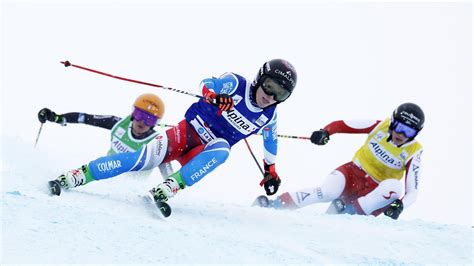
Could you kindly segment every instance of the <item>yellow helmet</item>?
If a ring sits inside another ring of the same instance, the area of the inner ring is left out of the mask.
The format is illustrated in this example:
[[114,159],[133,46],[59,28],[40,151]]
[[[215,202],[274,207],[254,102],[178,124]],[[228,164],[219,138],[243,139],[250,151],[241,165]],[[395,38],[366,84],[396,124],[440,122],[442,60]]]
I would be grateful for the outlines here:
[[160,120],[163,116],[165,111],[165,107],[163,102],[157,95],[149,93],[148,93],[140,95],[134,102],[134,107],[151,114],[155,116]]

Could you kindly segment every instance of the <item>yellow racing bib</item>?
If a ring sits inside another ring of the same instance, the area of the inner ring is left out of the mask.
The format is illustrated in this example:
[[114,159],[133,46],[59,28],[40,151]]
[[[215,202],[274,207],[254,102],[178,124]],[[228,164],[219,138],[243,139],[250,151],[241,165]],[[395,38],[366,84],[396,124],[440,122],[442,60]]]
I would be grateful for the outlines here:
[[353,162],[361,166],[366,173],[380,182],[386,179],[394,178],[398,180],[402,179],[406,168],[406,164],[411,157],[418,151],[422,149],[422,145],[415,140],[409,142],[399,147],[392,143],[387,141],[389,135],[390,117],[381,122],[369,135],[365,143],[356,153],[353,158]]

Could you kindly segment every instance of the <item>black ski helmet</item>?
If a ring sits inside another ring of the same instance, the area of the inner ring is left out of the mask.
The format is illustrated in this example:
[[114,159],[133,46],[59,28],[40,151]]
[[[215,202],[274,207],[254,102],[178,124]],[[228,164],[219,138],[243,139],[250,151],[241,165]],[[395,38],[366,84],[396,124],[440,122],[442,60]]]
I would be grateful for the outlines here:
[[424,113],[422,109],[417,105],[413,103],[404,103],[397,107],[394,111],[392,115],[391,121],[390,130],[393,130],[394,126],[394,122],[397,121],[402,123],[412,128],[417,130],[418,132],[421,131],[424,125],[425,119]]
[[292,64],[287,61],[283,59],[274,59],[264,63],[264,64],[260,69],[255,79],[251,84],[253,97],[255,100],[255,93],[257,88],[262,84],[263,80],[267,77],[271,78],[277,82],[285,89],[291,94],[296,86],[297,78],[297,74],[295,69]]

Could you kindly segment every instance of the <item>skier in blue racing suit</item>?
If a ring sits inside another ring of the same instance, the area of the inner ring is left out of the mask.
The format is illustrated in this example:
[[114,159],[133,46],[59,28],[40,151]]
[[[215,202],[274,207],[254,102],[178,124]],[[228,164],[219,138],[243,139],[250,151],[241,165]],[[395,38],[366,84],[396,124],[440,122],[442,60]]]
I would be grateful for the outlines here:
[[[276,193],[281,181],[275,170],[275,162],[277,151],[276,110],[277,105],[287,99],[291,94],[296,86],[297,74],[294,68],[288,61],[280,59],[274,59],[265,63],[260,69],[254,81],[250,82],[246,79],[234,73],[226,73],[218,78],[204,79],[201,83],[203,98],[190,106],[185,114],[185,118],[174,127],[167,130],[166,134],[160,135],[136,152],[118,154],[102,157],[92,161],[85,165],[67,172],[50,182],[58,182],[62,188],[69,189],[89,182],[113,177],[126,172],[147,170],[176,159],[182,166],[180,170],[170,175],[166,180],[150,190],[156,201],[166,201],[180,190],[193,185],[220,165],[225,162],[228,157],[231,147],[239,141],[263,129],[262,133],[264,141],[264,164],[265,174],[260,184],[265,190],[267,195],[272,195]],[[58,196],[60,192],[50,191]]]

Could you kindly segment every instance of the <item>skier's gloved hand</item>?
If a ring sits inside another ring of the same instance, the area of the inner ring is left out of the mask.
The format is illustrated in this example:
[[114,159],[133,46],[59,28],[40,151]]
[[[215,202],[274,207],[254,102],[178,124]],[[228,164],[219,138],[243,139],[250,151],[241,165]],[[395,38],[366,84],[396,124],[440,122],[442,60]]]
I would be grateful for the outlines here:
[[66,120],[60,115],[58,115],[54,112],[47,108],[42,108],[38,113],[38,119],[41,123],[45,123],[46,121],[55,122],[60,124],[64,126],[66,125]]
[[327,130],[323,129],[319,130],[312,133],[311,138],[310,138],[312,143],[319,145],[324,145],[328,143],[329,139],[329,134]]
[[403,208],[403,203],[400,199],[396,199],[396,200],[392,202],[384,212],[385,215],[392,218],[392,219],[396,220],[402,212],[404,207]]
[[264,186],[267,195],[273,195],[277,192],[279,187],[281,183],[281,180],[275,170],[275,164],[272,164],[268,165],[264,160],[264,166],[265,172],[264,177],[260,183],[260,186]]
[[207,102],[217,107],[222,111],[228,111],[232,110],[234,106],[234,102],[233,99],[230,95],[226,94],[217,94],[211,91],[209,91],[205,96]]
[[217,94],[215,99],[215,103],[212,103],[216,106],[222,111],[229,111],[233,109],[234,105],[234,101],[232,97],[230,95],[226,94]]
[[38,118],[41,123],[45,123],[47,121],[55,122],[56,115],[55,112],[54,112],[47,108],[42,108],[38,113]]

